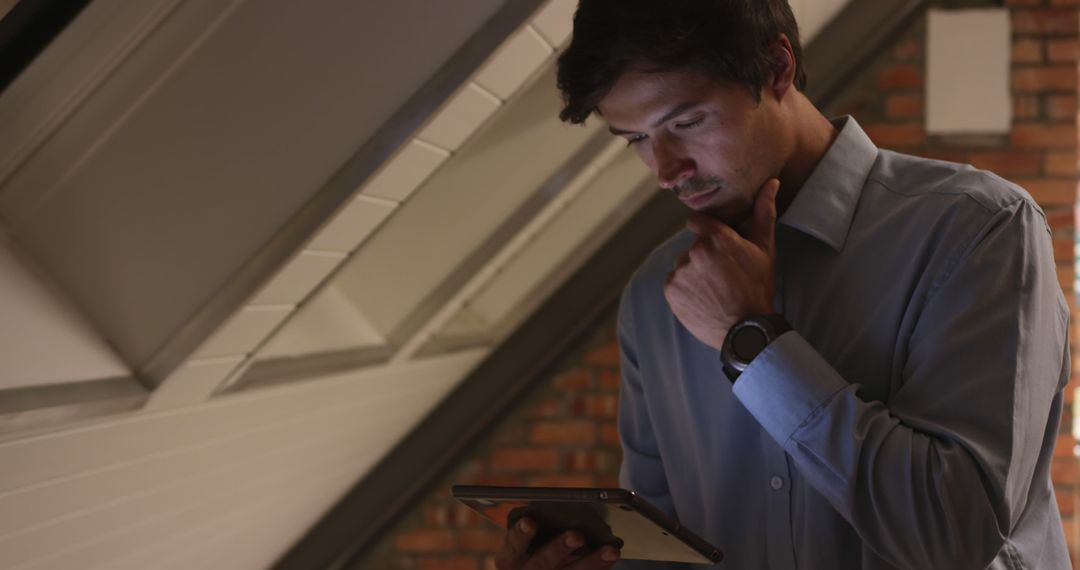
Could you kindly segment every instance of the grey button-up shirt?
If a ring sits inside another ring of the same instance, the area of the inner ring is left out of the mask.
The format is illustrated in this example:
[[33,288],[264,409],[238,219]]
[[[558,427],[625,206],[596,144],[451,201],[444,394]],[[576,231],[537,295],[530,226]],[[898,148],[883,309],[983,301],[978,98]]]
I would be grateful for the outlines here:
[[[877,149],[851,117],[836,120],[840,134],[777,224],[777,309],[794,327],[760,354],[733,387],[722,372],[717,351],[698,341],[671,313],[661,290],[675,259],[696,237],[684,230],[654,252],[625,289],[619,313],[619,337],[623,353],[619,424],[624,456],[620,480],[725,551],[721,567],[741,569],[1070,569],[1049,472],[1069,369],[1067,342],[1068,308],[1057,281],[1049,229],[1041,210],[1024,190],[986,171]],[[659,568],[663,564],[622,561],[622,568]]]

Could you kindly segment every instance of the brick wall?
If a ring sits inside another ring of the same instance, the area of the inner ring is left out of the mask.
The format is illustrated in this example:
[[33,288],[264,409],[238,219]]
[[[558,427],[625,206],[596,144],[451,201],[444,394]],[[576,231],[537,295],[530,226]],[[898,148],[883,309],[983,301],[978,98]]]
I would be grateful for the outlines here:
[[502,532],[452,499],[448,490],[454,484],[534,485],[555,486],[618,486],[617,475],[621,457],[615,424],[618,380],[618,357],[613,312],[559,368],[559,372],[526,395],[517,407],[445,477],[414,511],[407,514],[367,555],[362,567],[381,570],[485,570],[494,568],[493,555],[501,540]]
[[[1013,57],[1014,127],[1006,135],[949,137],[928,136],[924,128],[925,21],[921,21],[853,83],[847,95],[825,114],[853,113],[879,146],[925,156],[970,163],[992,170],[1026,187],[1044,208],[1052,225],[1060,281],[1074,309],[1073,352],[1079,357],[1080,317],[1072,292],[1077,174],[1077,35],[1080,28],[1080,0],[1009,0],[1014,29]],[[553,377],[537,388],[451,471],[413,512],[407,513],[367,554],[364,569],[475,570],[493,568],[493,555],[502,533],[450,499],[447,488],[454,483],[553,485],[615,485],[620,454],[614,424],[618,375],[613,316],[609,317]],[[1076,489],[1079,468],[1072,452],[1075,443],[1069,433],[1072,411],[1066,412],[1052,470],[1069,542],[1077,560]],[[1075,359],[1074,378],[1080,378],[1080,360]],[[1072,384],[1067,392],[1071,402]]]

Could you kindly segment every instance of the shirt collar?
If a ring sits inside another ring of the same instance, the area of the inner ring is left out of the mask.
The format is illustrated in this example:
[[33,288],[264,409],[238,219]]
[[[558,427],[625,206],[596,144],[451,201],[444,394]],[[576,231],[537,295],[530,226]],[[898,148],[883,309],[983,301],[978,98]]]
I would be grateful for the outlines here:
[[809,235],[828,244],[838,251],[843,248],[859,197],[878,155],[878,149],[852,116],[843,116],[830,121],[840,132],[778,222]]

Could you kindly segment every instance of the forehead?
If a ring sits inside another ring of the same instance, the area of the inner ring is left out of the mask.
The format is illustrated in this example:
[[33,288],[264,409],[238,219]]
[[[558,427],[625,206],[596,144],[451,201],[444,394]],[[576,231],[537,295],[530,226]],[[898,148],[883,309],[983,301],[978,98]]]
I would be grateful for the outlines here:
[[720,82],[700,72],[689,70],[665,71],[646,71],[628,70],[621,75],[597,106],[600,115],[613,126],[633,126],[642,121],[647,122],[679,105],[707,103],[733,103],[740,93],[746,91],[727,82]]

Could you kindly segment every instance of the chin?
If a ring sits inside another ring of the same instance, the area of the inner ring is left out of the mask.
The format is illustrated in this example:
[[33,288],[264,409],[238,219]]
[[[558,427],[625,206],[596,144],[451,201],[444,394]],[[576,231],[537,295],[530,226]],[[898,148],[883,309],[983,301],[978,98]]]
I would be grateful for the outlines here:
[[734,202],[722,203],[724,204],[711,205],[699,211],[730,226],[735,226],[749,219],[752,215],[752,204],[745,204]]

